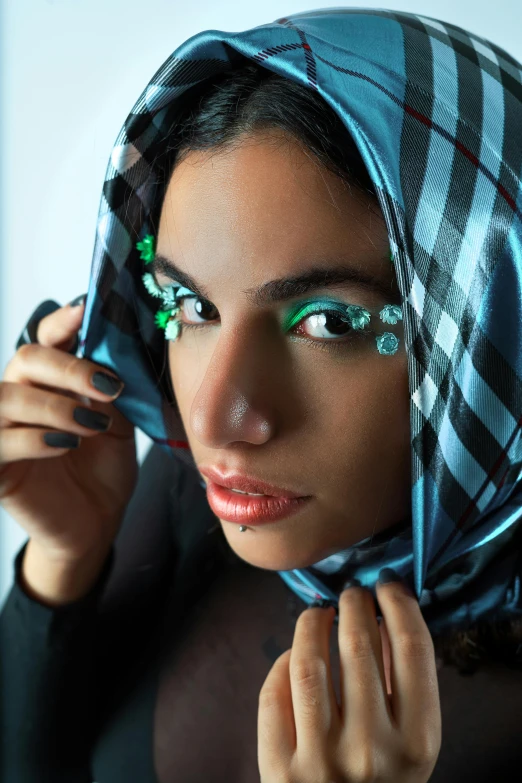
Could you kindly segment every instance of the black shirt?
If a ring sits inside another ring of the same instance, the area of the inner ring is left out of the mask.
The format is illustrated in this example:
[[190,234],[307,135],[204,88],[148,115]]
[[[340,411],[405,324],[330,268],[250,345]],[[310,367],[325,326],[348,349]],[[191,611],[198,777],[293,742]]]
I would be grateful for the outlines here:
[[[296,619],[306,606],[277,574],[248,566],[231,551],[197,477],[154,445],[142,464],[138,481],[119,533],[96,584],[84,598],[57,608],[46,607],[25,594],[20,582],[20,568],[27,544],[20,549],[14,561],[14,583],[0,614],[0,780],[4,783],[245,783],[259,783],[256,759],[256,696],[274,660],[290,646]],[[519,736],[522,719],[522,671],[481,672],[464,679],[450,667],[439,674],[443,730],[442,747],[430,783],[518,781],[522,759]],[[184,690],[164,677],[172,660],[181,663],[192,632],[188,621],[198,614],[211,625],[201,624],[199,647],[189,647],[188,662],[178,668],[178,680],[208,676],[200,702],[180,698]],[[207,600],[220,589],[225,599],[216,609]],[[270,608],[284,603],[282,632],[278,635],[279,615]],[[234,738],[244,723],[246,740]],[[226,618],[224,632],[215,617]],[[201,775],[206,763],[212,774]],[[258,626],[265,627],[256,638]]]
[[[185,467],[154,445],[142,464],[137,485],[120,530],[98,580],[89,593],[81,599],[56,608],[47,607],[25,594],[19,575],[27,541],[15,556],[13,585],[0,614],[1,714],[0,777],[3,783],[93,783],[132,783],[158,783],[152,759],[152,728],[157,680],[163,652],[175,641],[168,629],[177,628],[222,567],[237,560],[224,540],[220,525],[207,504],[205,491]],[[181,524],[189,515],[190,524]]]

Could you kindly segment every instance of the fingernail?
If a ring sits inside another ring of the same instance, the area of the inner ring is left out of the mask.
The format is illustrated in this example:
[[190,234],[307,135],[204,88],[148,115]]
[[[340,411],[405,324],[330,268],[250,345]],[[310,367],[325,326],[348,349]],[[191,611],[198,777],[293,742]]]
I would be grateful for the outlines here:
[[388,567],[380,570],[379,577],[379,582],[382,584],[386,584],[392,582],[398,581],[398,582],[402,581],[400,575],[393,569]]
[[392,582],[399,582],[403,587],[407,593],[414,597],[414,593],[408,584],[394,569],[388,567],[380,570],[379,576],[379,582],[382,584],[386,584]]
[[84,294],[79,296],[73,300],[69,303],[69,306],[74,307],[85,304],[86,299],[88,294]]
[[76,422],[90,429],[101,431],[105,431],[109,428],[111,421],[111,417],[100,412],[79,406],[74,409],[73,413],[73,417]]
[[316,608],[314,607],[327,608],[333,606],[337,610],[335,602],[331,600],[327,599],[315,599],[309,606],[309,608]]
[[47,446],[65,448],[79,448],[80,439],[78,435],[62,432],[49,432],[43,434],[43,439]]
[[103,372],[96,372],[92,377],[92,383],[95,388],[105,394],[113,396],[123,388],[124,383],[115,377]]
[[361,582],[358,579],[354,578],[348,580],[343,584],[342,589],[343,590],[349,589],[349,588],[358,586],[359,587],[361,586]]

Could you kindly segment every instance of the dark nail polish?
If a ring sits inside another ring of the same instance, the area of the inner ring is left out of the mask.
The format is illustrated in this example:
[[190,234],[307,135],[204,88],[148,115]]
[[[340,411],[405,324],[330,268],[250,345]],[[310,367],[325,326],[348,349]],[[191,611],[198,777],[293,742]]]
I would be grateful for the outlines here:
[[361,583],[358,579],[354,578],[352,579],[348,579],[343,585],[341,590],[345,590],[352,587],[357,587],[355,586],[362,587]]
[[88,294],[84,294],[79,296],[73,300],[69,303],[69,306],[73,307],[81,305],[86,301],[87,295]]
[[105,394],[113,396],[123,388],[124,383],[115,377],[103,372],[96,372],[92,377],[92,383],[95,388]]
[[49,446],[63,448],[78,448],[80,439],[79,436],[73,434],[56,432],[51,432],[49,433],[44,433],[43,438],[44,442]]
[[81,407],[76,407],[73,412],[73,417],[76,422],[91,429],[102,431],[107,430],[112,418],[100,412]]
[[379,582],[382,584],[386,584],[392,582],[399,582],[407,593],[414,597],[415,595],[413,589],[409,586],[408,582],[399,575],[394,569],[390,568],[382,568],[379,574]]
[[379,582],[382,584],[386,584],[392,582],[402,582],[401,578],[395,570],[391,568],[382,568],[379,574]]
[[337,610],[335,602],[331,600],[327,599],[315,599],[309,606],[309,608],[316,608],[314,607],[327,608],[333,606]]

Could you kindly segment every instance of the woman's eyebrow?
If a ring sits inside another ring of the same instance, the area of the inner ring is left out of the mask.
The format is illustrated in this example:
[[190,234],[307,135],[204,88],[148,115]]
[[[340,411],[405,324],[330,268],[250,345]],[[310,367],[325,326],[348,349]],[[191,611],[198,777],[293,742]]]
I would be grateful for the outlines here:
[[[365,270],[353,268],[345,263],[327,268],[317,265],[317,263],[298,275],[271,280],[256,288],[247,289],[243,292],[251,303],[258,307],[291,299],[315,290],[327,287],[351,288],[355,286],[370,292],[378,293],[390,303],[401,304],[400,292],[386,284]],[[192,277],[177,267],[174,262],[157,253],[149,267],[151,273],[159,272],[189,289],[202,298],[211,301],[203,286],[199,285]]]

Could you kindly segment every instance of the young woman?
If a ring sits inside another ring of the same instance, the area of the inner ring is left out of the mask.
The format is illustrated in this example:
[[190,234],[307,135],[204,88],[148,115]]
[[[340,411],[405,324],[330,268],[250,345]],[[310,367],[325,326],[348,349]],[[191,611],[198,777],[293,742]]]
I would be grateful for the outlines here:
[[[1,617],[6,780],[159,781],[411,781],[488,780],[502,768],[491,730],[504,716],[502,753],[516,751],[521,707],[519,670],[495,666],[475,688],[436,664],[436,652],[461,669],[495,657],[516,667],[520,632],[522,363],[515,316],[520,310],[520,140],[520,64],[493,43],[440,20],[382,10],[339,8],[293,15],[242,33],[204,31],[177,48],[143,90],[115,142],[104,185],[89,290],[84,308],[65,307],[31,319],[34,343],[21,346],[4,372],[0,440],[0,499],[31,537],[15,559],[15,582]],[[105,607],[99,601],[115,569],[131,506],[135,521],[134,564],[126,566],[127,597]],[[158,496],[166,481],[172,501],[169,536],[137,564],[140,536],[158,525]],[[151,436],[155,452],[137,477],[134,426]],[[490,697],[477,729],[475,699],[479,689]],[[132,585],[146,568],[156,573],[147,591]],[[487,642],[498,629],[507,632],[506,646]],[[471,649],[467,661],[457,657],[462,638]],[[205,571],[200,554],[214,540]],[[480,736],[485,756],[471,750]]]

